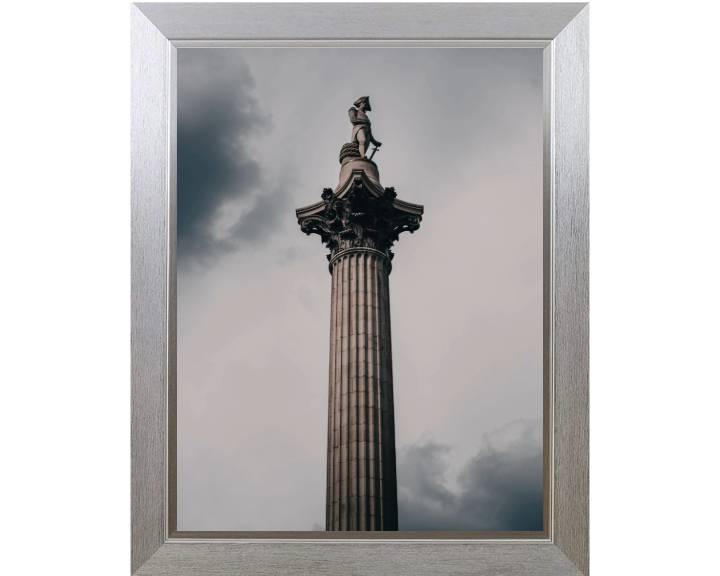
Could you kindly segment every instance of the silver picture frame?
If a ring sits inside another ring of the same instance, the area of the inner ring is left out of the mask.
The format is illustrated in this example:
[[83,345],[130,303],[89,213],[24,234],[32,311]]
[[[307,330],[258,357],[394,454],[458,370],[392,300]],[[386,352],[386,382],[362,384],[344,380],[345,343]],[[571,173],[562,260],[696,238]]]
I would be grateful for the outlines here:
[[[131,76],[132,352],[131,497],[132,509],[131,570],[133,574],[180,576],[216,574],[391,574],[564,575],[589,574],[589,514],[588,261],[588,5],[584,3],[525,4],[521,3],[299,4],[139,3],[131,5]],[[339,43],[371,43],[379,45],[450,45],[535,46],[543,49],[545,83],[545,318],[546,328],[545,495],[546,527],[540,538],[527,538],[520,534],[472,537],[455,533],[335,534],[333,539],[323,533],[259,535],[179,534],[175,529],[175,473],[174,448],[176,344],[175,334],[176,55],[180,46],[294,45],[335,45]]]

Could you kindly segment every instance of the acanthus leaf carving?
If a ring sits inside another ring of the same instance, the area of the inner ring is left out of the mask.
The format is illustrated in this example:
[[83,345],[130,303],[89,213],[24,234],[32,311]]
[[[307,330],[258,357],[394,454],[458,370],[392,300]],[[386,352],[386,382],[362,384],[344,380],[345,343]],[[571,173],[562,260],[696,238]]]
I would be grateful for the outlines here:
[[376,196],[368,191],[361,177],[356,177],[353,182],[349,191],[343,198],[334,197],[331,189],[325,188],[322,193],[322,199],[325,204],[323,212],[299,219],[301,230],[307,234],[317,234],[330,251],[328,260],[338,253],[347,249],[360,247],[374,249],[384,253],[390,260],[394,256],[390,249],[399,238],[399,234],[407,231],[412,233],[420,227],[420,217],[397,208],[392,204],[397,197],[394,187],[385,188],[382,196]]

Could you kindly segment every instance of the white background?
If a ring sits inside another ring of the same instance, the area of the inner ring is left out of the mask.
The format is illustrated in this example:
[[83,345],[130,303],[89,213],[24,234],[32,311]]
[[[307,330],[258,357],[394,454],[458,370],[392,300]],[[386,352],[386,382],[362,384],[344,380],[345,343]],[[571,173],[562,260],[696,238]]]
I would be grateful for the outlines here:
[[[2,562],[5,574],[127,574],[129,570],[129,3],[114,1],[81,3],[31,2],[4,6],[0,186],[3,269],[2,292],[1,433],[3,448]],[[719,283],[719,155],[717,4],[594,0],[591,15],[591,113],[592,117],[591,238],[591,568],[594,574],[701,574],[717,569],[712,553],[718,520],[717,455]]]

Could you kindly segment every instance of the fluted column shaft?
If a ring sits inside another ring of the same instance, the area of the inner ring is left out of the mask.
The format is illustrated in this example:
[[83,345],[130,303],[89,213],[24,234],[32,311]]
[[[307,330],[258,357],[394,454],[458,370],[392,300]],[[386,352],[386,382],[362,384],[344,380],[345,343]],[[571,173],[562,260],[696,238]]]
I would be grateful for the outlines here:
[[331,331],[329,388],[329,409],[326,529],[334,531],[374,531],[398,529],[397,494],[389,292],[390,261],[383,253],[372,249],[354,248],[340,253],[331,261],[332,283]]

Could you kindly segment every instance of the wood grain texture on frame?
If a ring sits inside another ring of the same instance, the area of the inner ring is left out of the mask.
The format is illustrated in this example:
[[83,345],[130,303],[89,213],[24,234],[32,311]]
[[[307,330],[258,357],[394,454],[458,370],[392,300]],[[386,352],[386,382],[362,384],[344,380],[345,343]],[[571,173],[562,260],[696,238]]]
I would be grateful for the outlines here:
[[588,11],[587,7],[554,40],[554,121],[555,161],[554,212],[554,336],[553,340],[554,374],[554,541],[567,556],[576,563],[584,574],[589,570],[588,516],[589,512],[589,421],[589,300],[588,154]]
[[167,543],[137,572],[138,576],[193,576],[250,574],[259,576],[283,574],[326,575],[349,574],[378,576],[453,575],[494,576],[502,575],[543,576],[576,576],[580,572],[557,547],[550,543],[448,543],[395,542],[357,543],[301,543],[233,542]]
[[[587,69],[588,11],[585,4],[349,4],[143,4],[131,6],[132,54],[132,539],[131,567],[132,573],[173,575],[310,573],[327,574],[343,571],[377,574],[480,574],[555,575],[588,574],[588,166]],[[171,40],[249,40],[258,39],[330,39],[425,40],[444,39],[547,39],[546,62],[552,63],[553,99],[545,109],[552,111],[552,124],[546,124],[546,167],[554,167],[550,181],[552,227],[548,232],[553,293],[550,309],[553,338],[549,344],[550,368],[554,383],[551,391],[552,489],[549,500],[552,523],[549,540],[466,541],[412,540],[186,540],[170,538],[168,475],[174,472],[174,463],[167,460],[169,404],[168,378],[175,378],[174,317],[175,300],[173,215],[175,127],[172,65],[175,49]]]
[[131,567],[134,573],[165,541],[165,488],[167,352],[168,216],[168,95],[168,64],[169,44],[150,21],[132,6],[131,19],[131,219],[131,482],[132,542]]
[[510,39],[514,40],[553,39],[585,7],[582,3],[298,3],[137,3],[138,8],[156,25],[161,33],[170,40],[200,40],[327,39]]

